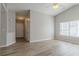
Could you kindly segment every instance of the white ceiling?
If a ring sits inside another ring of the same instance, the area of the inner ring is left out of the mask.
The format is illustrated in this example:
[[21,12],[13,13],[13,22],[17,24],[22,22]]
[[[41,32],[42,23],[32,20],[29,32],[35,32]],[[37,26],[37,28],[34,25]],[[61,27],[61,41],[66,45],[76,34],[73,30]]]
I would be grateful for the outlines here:
[[52,4],[54,3],[7,3],[7,7],[12,10],[18,11],[23,10],[32,10],[36,11],[50,15],[53,15],[54,16],[64,11],[65,10],[66,10],[75,5],[77,4],[75,3],[59,3],[60,5],[59,9],[55,10],[54,8],[53,10]]

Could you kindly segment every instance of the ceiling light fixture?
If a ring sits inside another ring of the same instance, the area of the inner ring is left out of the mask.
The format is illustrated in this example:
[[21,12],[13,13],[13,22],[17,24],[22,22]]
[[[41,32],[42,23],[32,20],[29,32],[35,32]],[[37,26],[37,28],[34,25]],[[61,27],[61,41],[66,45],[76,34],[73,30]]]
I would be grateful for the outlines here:
[[53,7],[54,9],[58,9],[60,5],[57,3],[53,3]]

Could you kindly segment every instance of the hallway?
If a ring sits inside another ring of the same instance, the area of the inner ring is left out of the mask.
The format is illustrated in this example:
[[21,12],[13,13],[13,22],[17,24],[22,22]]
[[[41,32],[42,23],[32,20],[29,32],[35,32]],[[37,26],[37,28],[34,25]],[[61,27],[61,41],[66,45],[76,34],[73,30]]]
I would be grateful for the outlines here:
[[34,43],[30,43],[32,44],[24,42],[19,42],[13,45],[6,48],[1,48],[0,51],[0,55],[5,56],[79,56],[79,45],[77,45],[65,42],[56,40],[53,41],[52,39],[52,41],[50,40],[41,42]]

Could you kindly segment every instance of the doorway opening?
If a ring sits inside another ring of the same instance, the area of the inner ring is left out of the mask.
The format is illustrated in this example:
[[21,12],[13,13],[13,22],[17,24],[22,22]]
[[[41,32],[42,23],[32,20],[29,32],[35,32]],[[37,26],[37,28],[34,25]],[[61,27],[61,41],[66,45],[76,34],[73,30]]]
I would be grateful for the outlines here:
[[29,36],[30,38],[30,33],[29,35],[30,31],[29,32],[30,24],[30,19],[29,21],[30,18],[29,13],[30,15],[30,11],[28,10],[26,11],[20,11],[16,12],[16,42],[29,42],[30,40]]

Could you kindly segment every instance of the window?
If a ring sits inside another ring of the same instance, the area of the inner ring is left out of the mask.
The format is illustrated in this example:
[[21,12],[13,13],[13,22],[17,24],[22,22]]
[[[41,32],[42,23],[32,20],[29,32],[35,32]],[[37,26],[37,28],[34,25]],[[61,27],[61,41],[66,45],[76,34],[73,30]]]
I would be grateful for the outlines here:
[[67,22],[63,22],[65,23],[60,23],[60,34],[63,35],[64,35],[68,36],[69,34],[69,23]]
[[77,24],[79,24],[75,21],[71,22],[70,23],[70,36],[75,36],[76,38],[77,34]]
[[79,37],[79,21],[72,21],[68,22],[64,22],[60,23],[60,35],[70,36],[75,37]]

